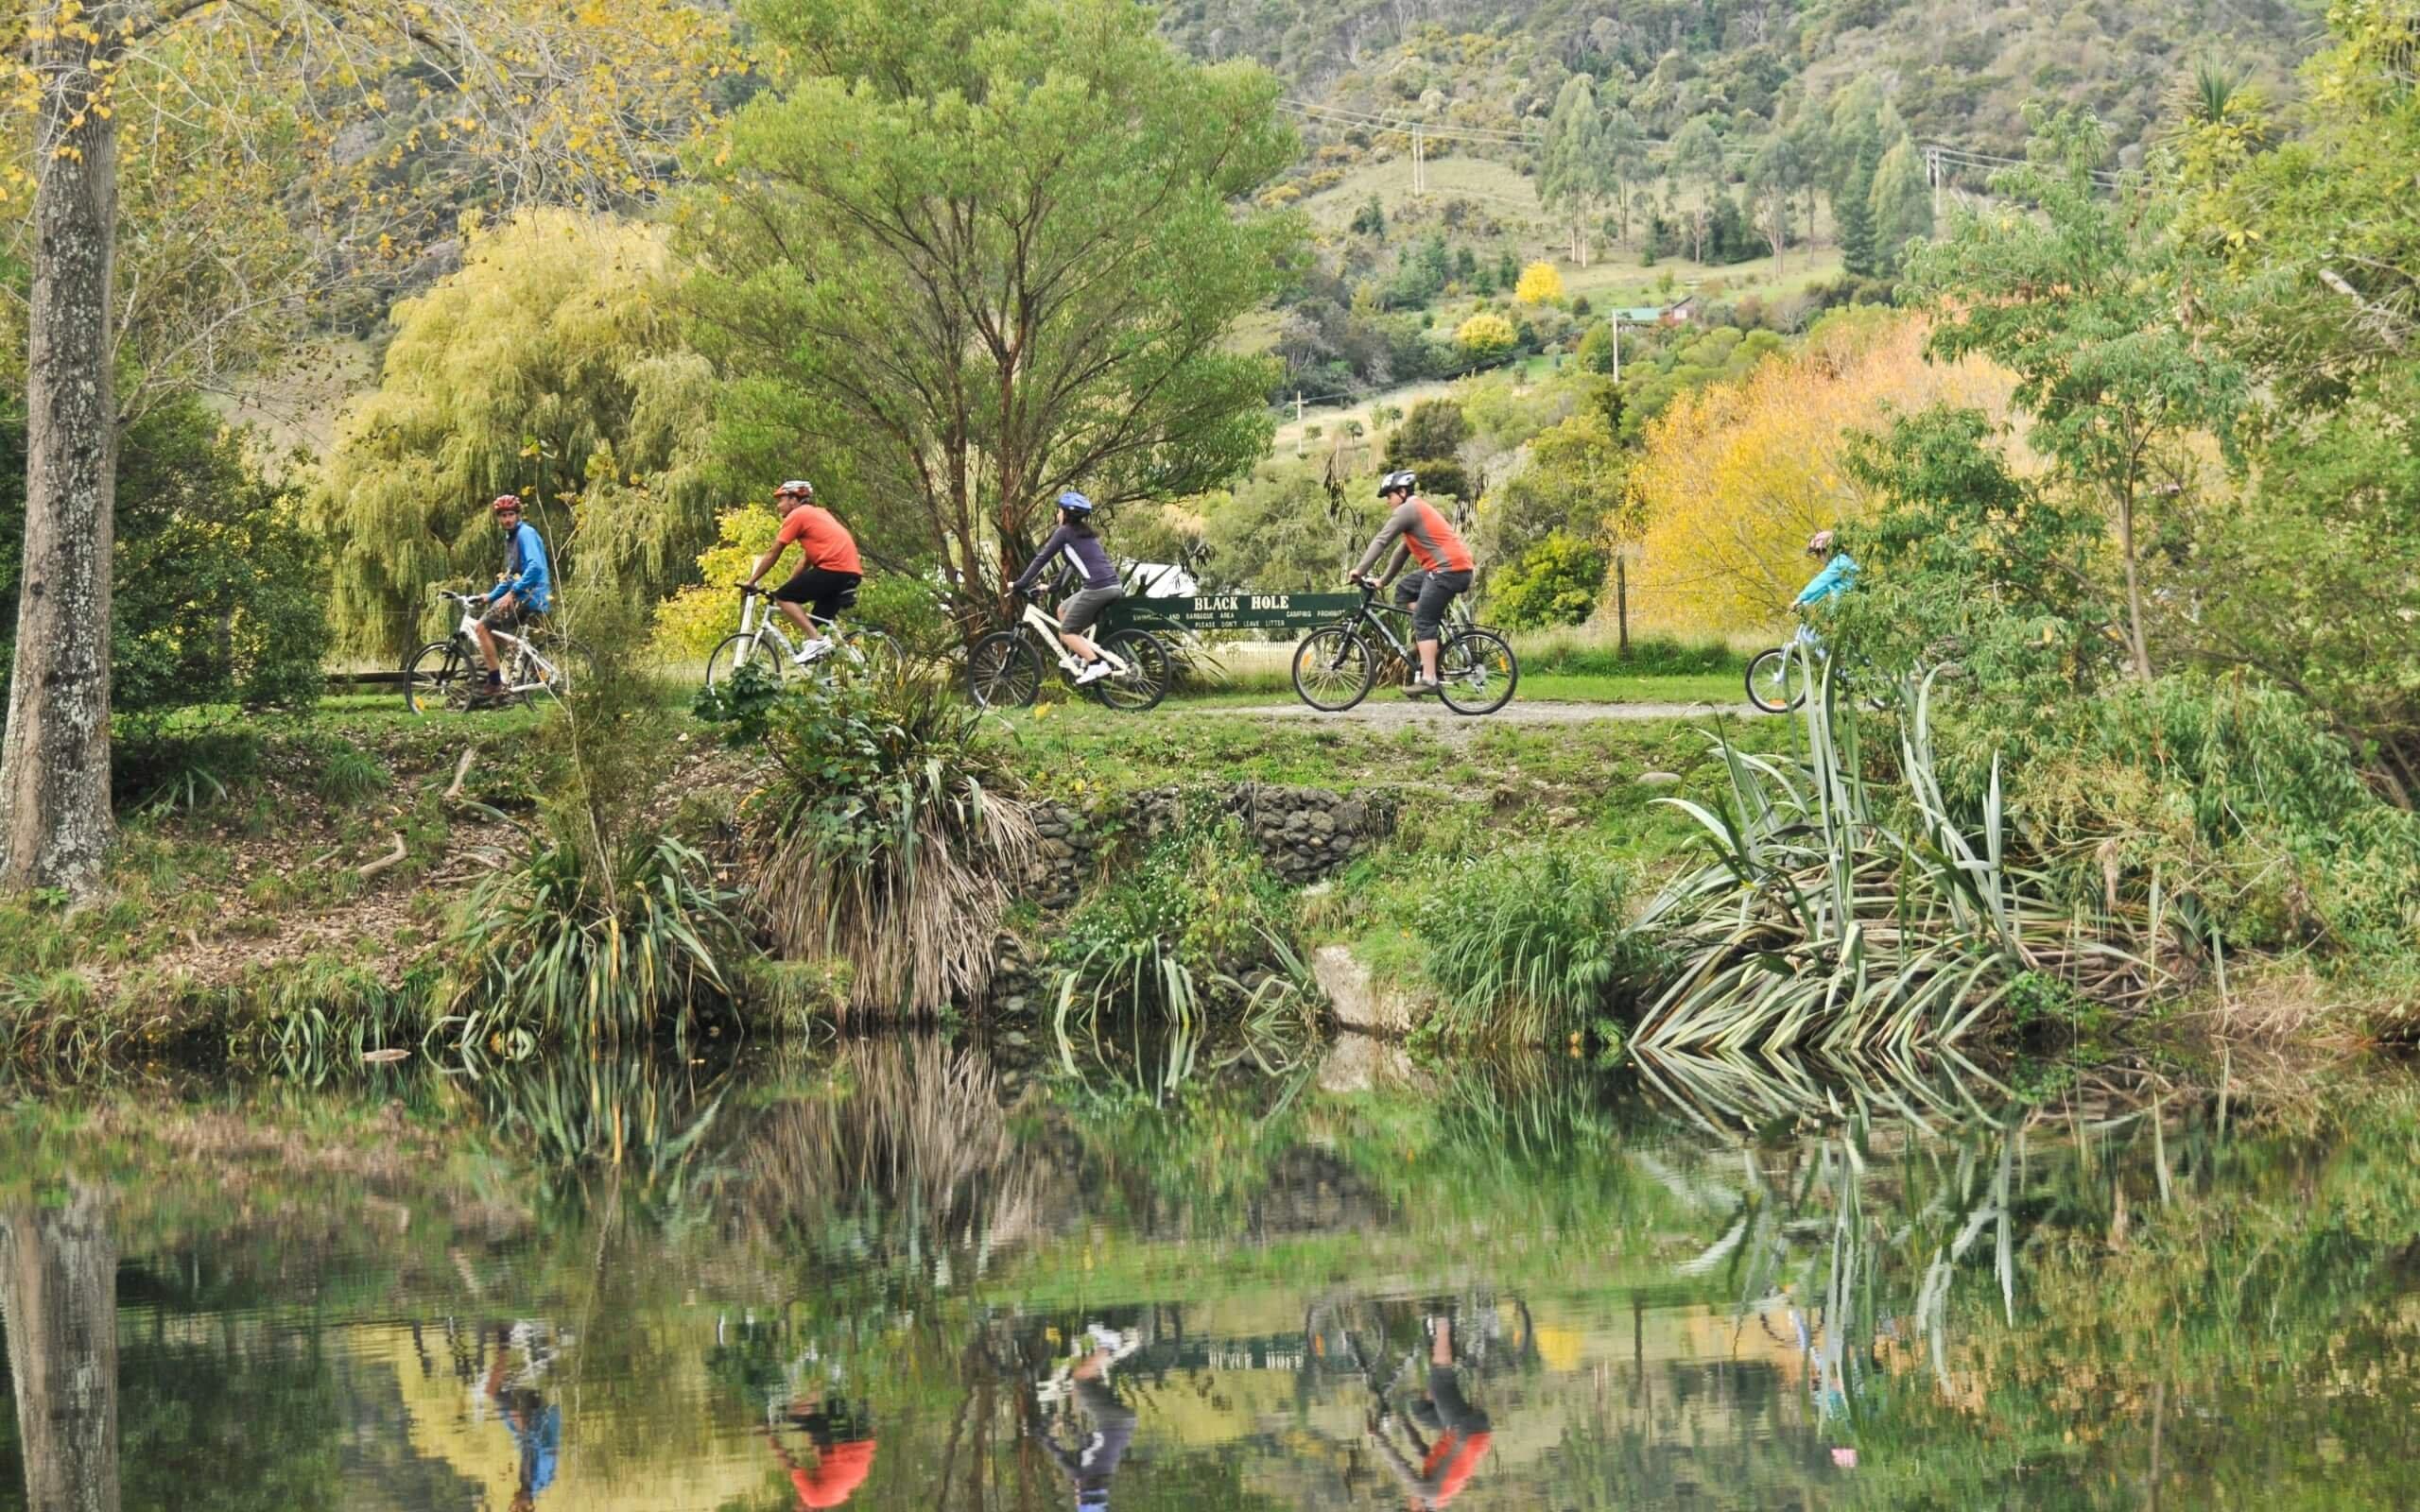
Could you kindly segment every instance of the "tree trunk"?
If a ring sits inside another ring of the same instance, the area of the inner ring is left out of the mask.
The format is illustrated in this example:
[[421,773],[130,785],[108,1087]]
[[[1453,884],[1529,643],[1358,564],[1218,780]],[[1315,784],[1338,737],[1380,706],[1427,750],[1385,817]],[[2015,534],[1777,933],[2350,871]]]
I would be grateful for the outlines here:
[[116,1252],[102,1200],[94,1190],[78,1186],[61,1210],[22,1204],[0,1214],[0,1319],[5,1321],[30,1512],[119,1512],[115,1287]]
[[2135,513],[2131,490],[2121,491],[2118,503],[2118,534],[2124,568],[2128,615],[2128,650],[2135,674],[2141,681],[2151,681],[2153,675],[2143,625],[2143,607],[2135,542]]
[[101,6],[91,16],[102,42],[90,43],[62,27],[35,44],[34,67],[44,82],[36,137],[39,170],[28,339],[26,507],[18,625],[4,744],[0,744],[0,888],[63,887],[81,897],[96,887],[110,834],[109,652],[116,429],[111,301],[116,217],[116,129],[112,116],[89,104],[101,88],[95,62],[110,61],[118,6]]

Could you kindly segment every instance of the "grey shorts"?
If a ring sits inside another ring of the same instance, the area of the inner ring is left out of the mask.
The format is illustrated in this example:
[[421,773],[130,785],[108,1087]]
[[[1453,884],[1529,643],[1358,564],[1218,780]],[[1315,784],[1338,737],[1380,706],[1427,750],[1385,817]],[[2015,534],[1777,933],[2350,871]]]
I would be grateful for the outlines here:
[[1395,584],[1394,594],[1397,603],[1410,607],[1415,642],[1438,640],[1443,617],[1452,599],[1470,589],[1473,575],[1468,571],[1451,572],[1416,571],[1406,575]]
[[1065,600],[1060,607],[1059,617],[1063,633],[1081,633],[1091,628],[1107,607],[1124,596],[1122,587],[1112,586],[1105,588],[1081,590]]

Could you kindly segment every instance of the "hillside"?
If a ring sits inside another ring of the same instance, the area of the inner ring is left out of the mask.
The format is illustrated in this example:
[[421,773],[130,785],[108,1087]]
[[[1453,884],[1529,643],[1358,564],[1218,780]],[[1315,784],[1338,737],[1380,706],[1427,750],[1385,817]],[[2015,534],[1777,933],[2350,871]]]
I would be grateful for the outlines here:
[[2139,145],[2158,118],[2163,95],[2188,64],[2206,58],[2246,70],[2256,82],[2282,91],[2319,36],[2316,0],[2080,0],[2068,6],[1970,0],[1630,0],[1621,5],[1557,0],[1313,0],[1288,8],[1230,0],[1173,0],[1163,27],[1180,44],[1204,58],[1252,57],[1274,70],[1304,100],[1499,128],[1546,115],[1564,77],[1578,71],[1614,88],[1651,137],[1669,137],[1695,116],[1788,118],[1802,100],[1823,101],[1862,75],[1876,77],[1914,135],[1989,150],[2021,143],[2023,104],[2037,94],[2095,110],[2122,145]]

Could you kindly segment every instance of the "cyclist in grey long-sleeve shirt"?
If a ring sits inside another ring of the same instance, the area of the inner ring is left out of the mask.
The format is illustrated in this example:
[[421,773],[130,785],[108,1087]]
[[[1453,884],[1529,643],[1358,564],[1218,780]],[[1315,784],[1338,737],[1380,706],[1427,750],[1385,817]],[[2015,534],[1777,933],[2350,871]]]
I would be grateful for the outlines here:
[[1070,490],[1059,495],[1059,524],[1011,587],[1013,593],[1024,595],[1048,565],[1063,552],[1073,559],[1082,574],[1083,587],[1059,607],[1060,641],[1083,665],[1074,680],[1080,685],[1098,680],[1113,670],[1085,632],[1094,626],[1106,607],[1124,595],[1121,582],[1090,519],[1096,506],[1080,492]]
[[1387,473],[1379,485],[1379,497],[1393,505],[1388,519],[1347,580],[1358,584],[1372,581],[1367,575],[1392,541],[1398,544],[1383,575],[1371,585],[1379,588],[1395,576],[1408,556],[1418,560],[1422,570],[1405,576],[1395,590],[1395,601],[1411,611],[1414,638],[1421,662],[1420,675],[1406,690],[1409,696],[1425,696],[1439,692],[1440,624],[1450,600],[1471,587],[1475,561],[1466,545],[1439,510],[1415,494],[1416,477],[1410,471]]

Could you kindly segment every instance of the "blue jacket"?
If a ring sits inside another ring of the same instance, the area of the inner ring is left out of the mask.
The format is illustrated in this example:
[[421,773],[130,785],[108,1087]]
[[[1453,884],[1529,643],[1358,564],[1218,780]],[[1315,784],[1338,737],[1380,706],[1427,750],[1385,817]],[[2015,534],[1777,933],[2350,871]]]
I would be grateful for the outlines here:
[[536,530],[524,520],[510,535],[506,570],[510,578],[496,586],[490,595],[491,604],[510,592],[520,595],[525,606],[542,614],[550,610],[551,584],[549,561],[544,544]]
[[1793,608],[1802,608],[1825,602],[1854,588],[1859,566],[1844,552],[1834,556],[1824,567],[1802,591],[1794,602]]

